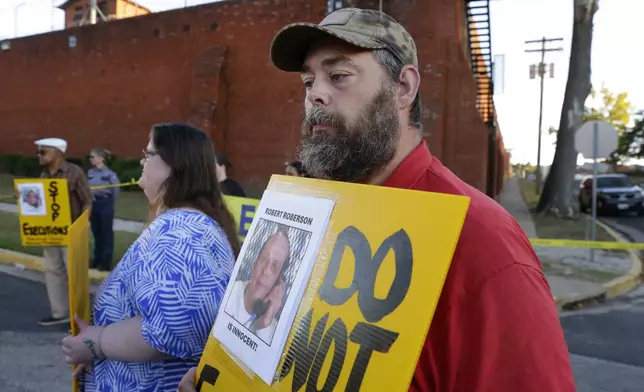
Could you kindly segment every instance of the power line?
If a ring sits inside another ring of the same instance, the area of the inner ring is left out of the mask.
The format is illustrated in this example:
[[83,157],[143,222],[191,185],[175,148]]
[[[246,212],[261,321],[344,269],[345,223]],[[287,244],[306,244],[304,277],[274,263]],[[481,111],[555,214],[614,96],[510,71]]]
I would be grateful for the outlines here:
[[[526,45],[541,43],[541,49],[527,49],[524,51],[529,53],[536,52],[541,53],[541,60],[538,66],[531,65],[530,74],[531,80],[534,76],[533,70],[540,76],[540,94],[539,109],[538,132],[537,157],[536,190],[536,195],[540,194],[542,178],[541,177],[541,144],[542,128],[543,106],[544,76],[546,72],[545,59],[545,52],[563,51],[562,47],[554,48],[546,48],[546,43],[557,42],[563,41],[563,38],[549,38],[543,37],[541,40],[535,40],[525,41]],[[554,64],[551,64],[551,79],[555,75],[552,71],[554,68]]]

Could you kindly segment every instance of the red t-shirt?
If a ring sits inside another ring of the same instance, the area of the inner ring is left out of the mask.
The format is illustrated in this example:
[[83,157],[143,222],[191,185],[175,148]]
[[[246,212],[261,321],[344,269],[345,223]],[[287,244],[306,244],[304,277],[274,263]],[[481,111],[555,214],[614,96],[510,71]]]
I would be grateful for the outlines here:
[[384,186],[466,196],[470,198],[470,206],[444,287],[409,390],[415,392],[575,392],[575,387],[567,347],[549,286],[542,272],[540,263],[524,232],[517,223],[497,202],[462,181],[432,156],[423,141],[400,165],[385,182]]

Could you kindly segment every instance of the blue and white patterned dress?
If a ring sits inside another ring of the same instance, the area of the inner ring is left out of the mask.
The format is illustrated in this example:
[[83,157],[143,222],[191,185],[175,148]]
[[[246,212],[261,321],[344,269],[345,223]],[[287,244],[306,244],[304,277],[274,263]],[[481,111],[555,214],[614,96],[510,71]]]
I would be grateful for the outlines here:
[[101,286],[96,296],[93,315],[95,325],[103,326],[141,315],[143,336],[150,346],[175,358],[160,362],[140,363],[105,360],[97,361],[87,375],[86,391],[115,392],[176,392],[180,380],[190,367],[197,365],[204,348],[226,289],[234,263],[234,256],[226,235],[219,224],[204,214],[192,210],[174,209],[159,215],[131,246],[119,264]]

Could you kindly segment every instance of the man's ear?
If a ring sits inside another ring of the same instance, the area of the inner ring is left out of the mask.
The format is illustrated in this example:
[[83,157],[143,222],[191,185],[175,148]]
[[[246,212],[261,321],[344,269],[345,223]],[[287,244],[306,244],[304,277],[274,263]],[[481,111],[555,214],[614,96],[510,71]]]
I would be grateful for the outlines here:
[[398,92],[398,101],[399,109],[405,109],[411,107],[417,94],[420,83],[420,76],[418,71],[413,65],[405,65],[401,71]]

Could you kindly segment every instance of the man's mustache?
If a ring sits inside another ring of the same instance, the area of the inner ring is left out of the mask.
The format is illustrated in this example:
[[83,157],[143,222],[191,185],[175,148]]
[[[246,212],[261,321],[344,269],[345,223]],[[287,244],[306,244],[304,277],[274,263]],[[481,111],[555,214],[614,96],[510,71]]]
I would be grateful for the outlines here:
[[308,112],[305,116],[305,124],[308,129],[316,125],[323,125],[333,127],[343,126],[343,122],[341,118],[334,114],[330,113],[319,107],[315,107]]

